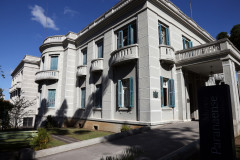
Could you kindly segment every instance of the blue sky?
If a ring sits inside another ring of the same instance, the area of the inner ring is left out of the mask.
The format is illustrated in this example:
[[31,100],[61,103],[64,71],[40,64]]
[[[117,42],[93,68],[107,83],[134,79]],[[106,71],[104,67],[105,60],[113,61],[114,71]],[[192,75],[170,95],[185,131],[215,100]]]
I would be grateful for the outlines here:
[[[40,46],[45,38],[45,32],[44,27],[47,26],[47,36],[58,35],[64,35],[70,31],[77,33],[86,26],[118,2],[120,0],[48,0],[48,14],[46,15],[46,10],[47,0],[0,0],[0,33],[1,37],[0,44],[0,55],[1,53],[0,64],[5,74],[6,78],[4,79],[0,78],[0,88],[3,88],[7,99],[9,99],[9,94],[8,92],[11,85],[11,73],[21,60],[26,54],[36,56],[40,56],[39,46]],[[214,37],[220,32],[223,31],[230,32],[233,25],[240,24],[240,12],[239,8],[240,4],[240,0],[192,0],[193,18],[197,23]],[[186,14],[190,16],[189,4],[190,0],[170,0]],[[48,24],[46,25],[46,16],[48,17]]]

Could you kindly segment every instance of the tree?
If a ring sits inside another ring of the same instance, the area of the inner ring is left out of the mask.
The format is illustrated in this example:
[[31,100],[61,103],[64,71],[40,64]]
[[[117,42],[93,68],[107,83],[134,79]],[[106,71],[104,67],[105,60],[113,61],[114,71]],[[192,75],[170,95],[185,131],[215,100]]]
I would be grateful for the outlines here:
[[4,71],[3,73],[2,68],[0,64],[0,76],[3,78],[5,78]]
[[13,107],[13,106],[9,101],[5,101],[2,99],[0,99],[0,125],[2,129],[2,130],[8,128],[10,128],[10,116],[9,114],[11,110]]
[[227,32],[221,32],[217,35],[216,39],[219,40],[225,38],[229,38],[229,36]]
[[23,121],[23,117],[27,116],[29,113],[28,108],[33,105],[35,104],[35,99],[32,101],[27,100],[23,97],[17,97],[16,99],[12,100],[13,107],[10,112],[12,126],[15,126],[13,127],[18,128],[19,124]]
[[231,30],[231,34],[230,39],[233,44],[238,48],[239,51],[240,49],[240,24],[233,26],[233,28]]
[[4,100],[3,99],[4,95],[3,96],[3,91],[4,91],[1,87],[0,90],[0,99]]

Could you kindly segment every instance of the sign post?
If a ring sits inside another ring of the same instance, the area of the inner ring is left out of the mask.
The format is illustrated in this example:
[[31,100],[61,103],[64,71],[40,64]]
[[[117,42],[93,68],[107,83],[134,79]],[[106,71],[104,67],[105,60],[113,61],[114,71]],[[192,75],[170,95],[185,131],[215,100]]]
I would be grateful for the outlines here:
[[228,85],[216,85],[218,86],[201,87],[198,91],[198,101],[199,117],[200,139],[200,154],[201,160],[235,160],[236,158],[233,127],[232,110],[231,105],[230,90]]

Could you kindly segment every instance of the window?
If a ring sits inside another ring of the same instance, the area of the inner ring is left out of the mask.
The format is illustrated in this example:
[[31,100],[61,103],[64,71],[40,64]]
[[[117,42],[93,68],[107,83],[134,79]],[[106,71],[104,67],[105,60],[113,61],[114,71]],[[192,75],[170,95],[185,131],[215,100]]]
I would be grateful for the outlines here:
[[166,26],[166,25],[159,23],[159,44],[170,45],[169,34],[169,27]]
[[97,58],[103,58],[103,41],[102,41],[98,43],[97,44]]
[[191,41],[185,37],[182,37],[183,45],[183,49],[186,49],[194,47],[193,46],[193,45],[192,41]]
[[124,27],[120,30],[117,33],[117,47],[118,49],[123,47],[126,46],[136,43],[136,24],[131,24],[129,25]]
[[48,92],[48,107],[55,107],[55,98],[56,90],[54,89],[49,89]]
[[50,70],[57,70],[58,68],[58,56],[51,56],[51,61]]
[[102,86],[103,85],[99,84],[97,85],[96,86],[96,90],[95,103],[95,107],[98,108],[102,108]]
[[32,127],[33,119],[33,117],[27,117],[23,118],[23,127]]
[[134,103],[133,98],[134,100],[133,93],[133,79],[132,77],[128,79],[118,80],[117,91],[118,89],[118,107],[131,107],[135,106],[132,104]]
[[85,88],[81,88],[81,108],[85,108],[85,104],[86,94],[86,88],[84,87]]
[[162,77],[160,77],[161,95],[161,106],[163,107],[167,106],[171,107],[175,107],[175,96],[174,81],[173,79],[169,79]]
[[82,52],[82,63],[83,65],[87,65],[87,49],[84,49]]

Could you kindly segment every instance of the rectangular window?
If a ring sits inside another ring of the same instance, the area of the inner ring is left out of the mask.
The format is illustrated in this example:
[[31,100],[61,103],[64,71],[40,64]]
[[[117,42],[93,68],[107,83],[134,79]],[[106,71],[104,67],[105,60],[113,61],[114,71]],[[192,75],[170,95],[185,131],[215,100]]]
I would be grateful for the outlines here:
[[97,53],[97,58],[103,58],[103,41],[102,41],[98,43],[97,44],[97,49],[98,55]]
[[33,121],[33,117],[24,117],[23,120],[23,127],[32,127],[33,125],[32,126]]
[[82,52],[82,63],[83,65],[87,65],[87,49],[84,49]]
[[48,92],[48,107],[55,107],[55,98],[56,90],[54,89],[49,89]]
[[166,25],[159,23],[159,27],[158,25],[159,29],[159,44],[168,45],[170,45],[169,34],[169,27],[166,26]]
[[134,106],[133,87],[133,79],[132,77],[128,79],[118,80],[117,91],[118,89],[118,107],[132,107]]
[[58,56],[51,56],[51,61],[50,70],[57,70],[58,68]]
[[192,48],[193,46],[193,45],[192,41],[191,41],[185,37],[182,37],[183,46],[183,50],[184,49]]
[[168,79],[161,76],[160,78],[161,94],[161,106],[164,107],[168,106],[171,107],[175,107],[175,97],[174,80],[172,79]]
[[136,30],[136,24],[130,24],[124,27],[120,30],[117,33],[117,47],[118,49],[123,47],[126,46],[134,44],[138,41],[135,40],[137,40],[136,35],[137,35]]
[[42,70],[46,69],[45,68],[45,57],[42,57]]
[[85,88],[81,88],[81,108],[85,108],[85,104],[86,94],[86,88],[84,87]]
[[102,108],[102,85],[100,84],[98,85],[96,85],[96,90],[95,103],[95,107],[98,108]]

